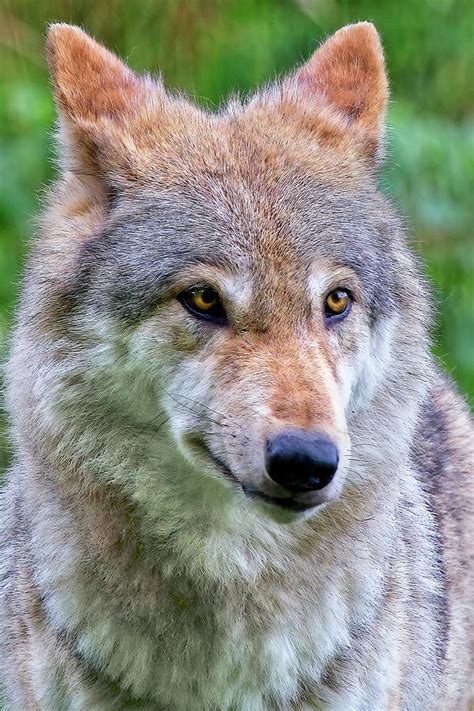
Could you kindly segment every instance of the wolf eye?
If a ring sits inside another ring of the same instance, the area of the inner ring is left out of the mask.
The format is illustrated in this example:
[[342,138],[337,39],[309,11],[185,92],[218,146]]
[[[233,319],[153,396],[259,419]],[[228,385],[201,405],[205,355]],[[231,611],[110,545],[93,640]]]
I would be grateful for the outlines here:
[[348,291],[344,289],[334,289],[327,295],[325,303],[325,315],[328,320],[338,320],[347,316],[351,308],[352,300]]
[[178,295],[178,299],[183,306],[193,315],[198,318],[219,324],[223,324],[227,323],[227,318],[225,310],[221,300],[218,294],[212,287],[206,286],[194,286]]

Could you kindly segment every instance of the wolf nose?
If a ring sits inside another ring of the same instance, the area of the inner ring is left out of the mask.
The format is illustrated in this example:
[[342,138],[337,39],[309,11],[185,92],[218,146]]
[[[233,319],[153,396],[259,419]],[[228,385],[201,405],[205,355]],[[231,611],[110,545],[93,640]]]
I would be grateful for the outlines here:
[[267,442],[266,468],[271,479],[294,492],[302,492],[322,489],[330,483],[336,473],[339,459],[337,447],[326,435],[311,431],[300,431],[293,430],[283,432]]

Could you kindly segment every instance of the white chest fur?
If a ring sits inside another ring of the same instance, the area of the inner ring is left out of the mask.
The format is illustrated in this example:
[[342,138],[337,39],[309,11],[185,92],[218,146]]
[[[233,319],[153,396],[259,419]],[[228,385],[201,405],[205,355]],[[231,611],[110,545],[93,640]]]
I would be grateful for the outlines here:
[[305,688],[316,688],[329,661],[350,644],[350,627],[353,619],[363,620],[377,593],[376,577],[369,566],[360,565],[356,571],[341,564],[341,556],[351,554],[335,541],[330,556],[332,565],[315,551],[284,550],[282,539],[272,561],[260,559],[260,568],[253,576],[238,574],[234,580],[204,579],[191,579],[168,559],[157,574],[145,570],[131,581],[119,567],[81,561],[72,541],[69,555],[63,549],[62,574],[48,576],[50,615],[59,627],[73,634],[80,654],[102,673],[104,680],[111,679],[130,690],[134,698],[148,700],[169,711],[261,711],[294,709]]

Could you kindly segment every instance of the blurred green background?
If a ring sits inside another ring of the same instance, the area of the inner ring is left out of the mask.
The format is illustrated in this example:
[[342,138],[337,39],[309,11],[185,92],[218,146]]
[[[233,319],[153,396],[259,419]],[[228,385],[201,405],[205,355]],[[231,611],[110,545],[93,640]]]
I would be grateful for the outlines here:
[[[161,71],[167,84],[187,91],[203,102],[214,104],[234,89],[244,92],[305,60],[324,36],[346,23],[362,20],[373,20],[382,35],[392,87],[388,159],[380,180],[384,190],[391,194],[411,226],[413,236],[426,259],[436,290],[439,307],[435,350],[445,366],[469,397],[474,394],[474,269],[472,189],[474,185],[474,103],[472,74],[474,66],[474,3],[470,0],[298,0],[106,0],[0,0],[0,349],[5,351],[18,290],[18,280],[38,209],[39,195],[54,173],[51,135],[54,113],[43,54],[43,37],[48,21],[64,21],[79,24],[124,57],[137,70]],[[0,471],[9,458],[4,419],[0,417]]]

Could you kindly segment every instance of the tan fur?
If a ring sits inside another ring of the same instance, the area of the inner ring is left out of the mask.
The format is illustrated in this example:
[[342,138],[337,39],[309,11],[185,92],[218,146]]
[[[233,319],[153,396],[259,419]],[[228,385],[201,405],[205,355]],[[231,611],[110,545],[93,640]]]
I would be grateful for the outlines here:
[[[7,711],[211,711],[464,711],[472,700],[473,517],[472,426],[464,403],[440,374],[429,353],[430,308],[426,287],[394,213],[377,191],[373,174],[382,149],[387,86],[380,40],[373,26],[364,22],[338,31],[294,74],[242,104],[234,101],[214,115],[166,92],[160,82],[137,75],[78,28],[54,24],[47,42],[58,108],[61,176],[51,192],[29,263],[8,371],[8,395],[17,459],[0,498],[0,644]],[[281,501],[289,494],[266,474],[265,442],[284,428],[323,431],[338,445],[338,473],[303,516],[256,497],[255,492]],[[221,295],[230,322],[224,328],[194,320],[175,297],[195,284],[209,284]],[[331,327],[323,318],[325,296],[340,285],[351,291],[353,308],[345,320]]]
[[308,92],[311,97],[318,96],[335,108],[351,123],[366,130],[371,138],[368,148],[374,150],[380,142],[388,96],[388,86],[384,66],[383,53],[379,37],[374,27],[368,22],[340,29],[313,57],[297,75],[298,81],[309,83]]

